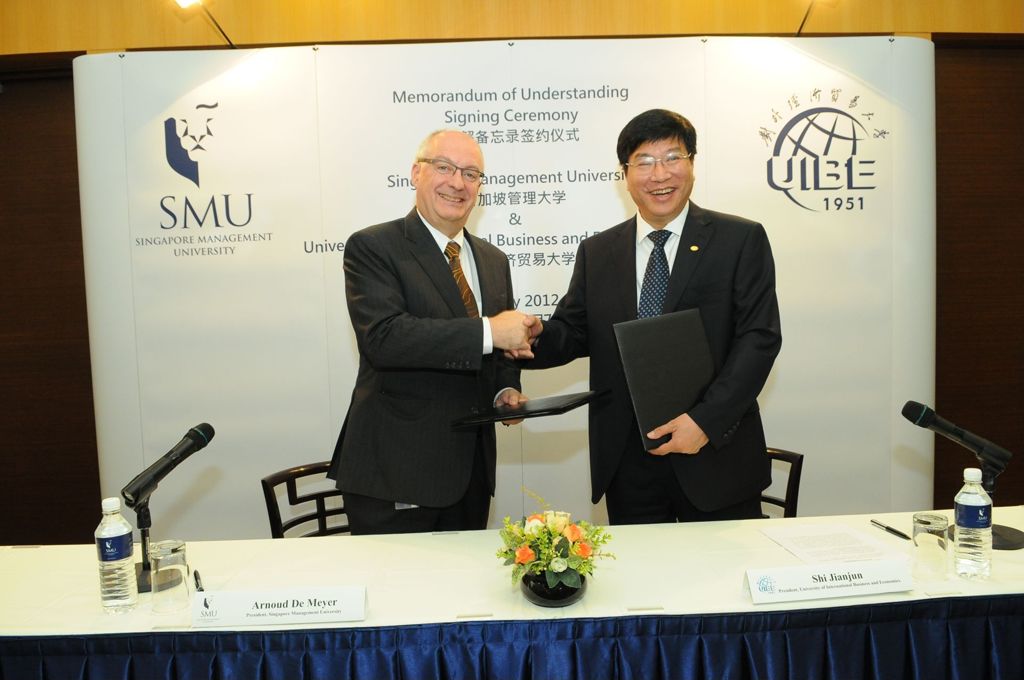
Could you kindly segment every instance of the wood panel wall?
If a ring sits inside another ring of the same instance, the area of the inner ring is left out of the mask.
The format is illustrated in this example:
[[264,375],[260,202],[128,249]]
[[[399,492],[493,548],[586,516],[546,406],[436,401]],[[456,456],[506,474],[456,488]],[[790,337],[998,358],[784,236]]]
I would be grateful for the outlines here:
[[100,517],[99,480],[87,330],[70,55],[42,59],[0,60],[0,179],[0,332],[0,373],[4,390],[0,394],[0,464],[3,492],[0,497],[0,544],[87,543]]
[[[1017,454],[997,481],[997,505],[1024,504],[1024,408],[1020,406],[1024,388],[1024,213],[1021,202],[1024,163],[1024,40],[1012,41],[999,46],[939,40],[936,55],[937,207],[937,334],[936,412],[954,423]],[[978,464],[972,453],[939,436],[936,442],[934,497],[937,507],[951,507],[953,497],[962,483],[962,468]]]
[[[1019,0],[453,0],[429,3],[401,0],[204,0],[206,6],[236,45],[277,45],[364,41],[451,40],[550,37],[680,35],[795,35],[802,28],[802,35],[976,33],[1024,33],[1024,4]],[[224,39],[198,6],[183,11],[171,0],[3,0],[0,4],[0,54],[222,46]]]

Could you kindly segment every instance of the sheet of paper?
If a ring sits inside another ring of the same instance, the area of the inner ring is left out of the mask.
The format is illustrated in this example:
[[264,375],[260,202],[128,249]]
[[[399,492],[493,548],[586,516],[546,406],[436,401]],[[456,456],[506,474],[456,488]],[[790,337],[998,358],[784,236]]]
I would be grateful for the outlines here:
[[883,559],[904,554],[880,541],[867,533],[838,524],[796,524],[788,526],[765,527],[761,532],[806,563],[839,562]]

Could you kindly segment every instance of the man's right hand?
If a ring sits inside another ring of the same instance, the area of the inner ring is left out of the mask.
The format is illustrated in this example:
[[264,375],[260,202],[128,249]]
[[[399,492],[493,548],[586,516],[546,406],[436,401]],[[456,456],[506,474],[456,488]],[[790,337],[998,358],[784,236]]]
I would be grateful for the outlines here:
[[532,359],[531,345],[542,328],[540,320],[536,317],[513,310],[507,310],[495,316],[487,317],[491,327],[493,346],[497,349],[504,349],[507,357],[511,352],[515,358]]
[[543,332],[543,324],[540,318],[532,315],[527,315],[524,320],[527,330],[527,340],[529,347],[522,349],[505,349],[504,356],[508,359],[513,360],[534,358],[531,347],[536,344],[538,336]]

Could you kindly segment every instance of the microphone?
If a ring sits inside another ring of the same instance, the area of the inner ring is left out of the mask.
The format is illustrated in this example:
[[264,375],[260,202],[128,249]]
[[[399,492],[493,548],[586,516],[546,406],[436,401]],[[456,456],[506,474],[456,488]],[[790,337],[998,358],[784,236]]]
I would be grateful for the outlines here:
[[[902,415],[913,424],[928,429],[949,439],[973,452],[982,464],[983,487],[990,494],[994,494],[995,477],[1004,470],[1012,457],[1009,451],[995,444],[961,428],[937,415],[931,408],[914,401],[907,401],[902,410]],[[992,523],[992,544],[994,550],[1016,550],[1024,548],[1024,532],[1012,527]]]
[[192,454],[206,446],[214,436],[214,428],[207,423],[202,423],[190,429],[180,441],[169,451],[133,479],[122,489],[121,494],[125,500],[127,507],[134,508],[138,505],[145,503],[160,481],[178,465]]
[[934,410],[920,403],[913,401],[907,401],[902,410],[902,415],[913,424],[928,429],[949,439],[973,452],[978,458],[996,468],[1001,472],[1012,458],[1012,454],[1007,450],[989,441],[959,427],[936,414]]

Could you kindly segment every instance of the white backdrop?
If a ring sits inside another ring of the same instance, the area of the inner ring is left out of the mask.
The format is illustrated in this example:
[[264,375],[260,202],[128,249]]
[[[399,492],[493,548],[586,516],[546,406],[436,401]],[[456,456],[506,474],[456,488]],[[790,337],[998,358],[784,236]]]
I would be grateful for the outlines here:
[[[934,391],[934,157],[933,50],[927,41],[897,38],[777,39],[679,39],[536,41],[314,47],[93,55],[75,59],[75,88],[88,301],[102,492],[110,495],[174,444],[191,425],[207,420],[218,430],[215,440],[164,480],[152,498],[153,535],[194,539],[267,536],[259,477],[287,466],[329,458],[348,402],[357,360],[345,306],[342,267],[344,240],[356,229],[405,214],[414,201],[407,179],[417,143],[433,129],[458,127],[478,137],[489,177],[469,228],[509,254],[520,310],[549,315],[568,282],[578,241],[634,213],[616,164],[614,142],[625,121],[651,107],[673,108],[693,120],[698,132],[694,202],[764,222],[776,257],[784,346],[761,399],[769,444],[806,454],[800,514],[826,514],[930,508],[932,437],[897,415],[905,399],[930,400]],[[523,487],[579,517],[603,521],[604,509],[590,505],[585,414],[583,410],[499,431],[499,484],[491,522],[535,508]],[[582,360],[557,370],[524,373],[525,392],[535,396],[586,389],[587,366]]]

